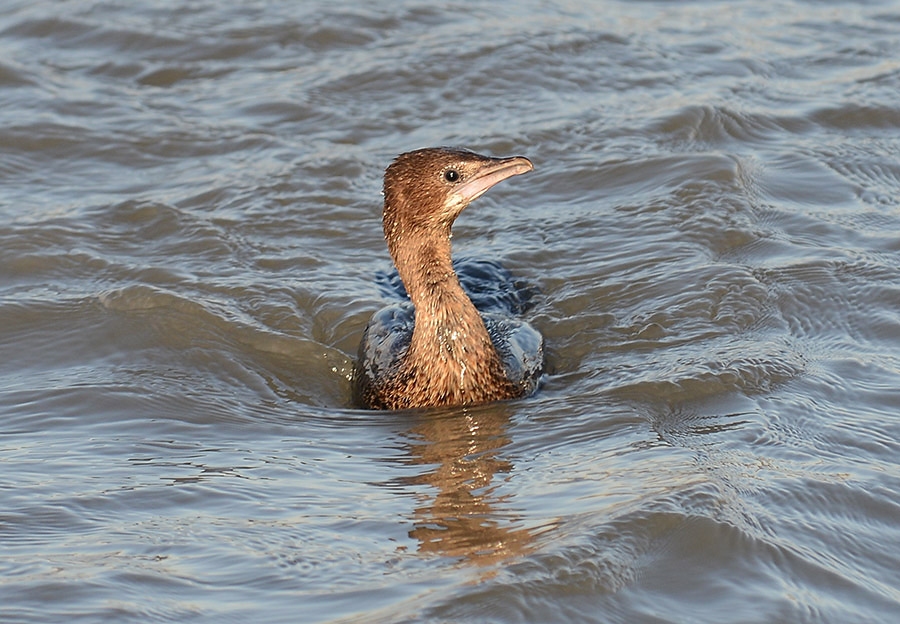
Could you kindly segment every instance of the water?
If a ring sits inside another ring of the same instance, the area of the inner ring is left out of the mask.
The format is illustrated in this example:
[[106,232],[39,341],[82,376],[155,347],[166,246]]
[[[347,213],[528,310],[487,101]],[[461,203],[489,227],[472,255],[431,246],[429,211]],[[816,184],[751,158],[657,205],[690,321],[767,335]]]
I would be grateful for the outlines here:
[[[4,622],[888,622],[900,611],[900,8],[892,2],[680,2],[515,3],[345,2],[42,2],[6,1],[0,9],[0,618]],[[496,261],[539,290],[526,316],[546,337],[550,372],[533,398],[468,409],[375,413],[352,408],[349,376],[361,331],[372,312],[386,303],[382,279],[390,265],[379,227],[381,171],[402,150],[445,144],[533,159],[537,170],[494,188],[461,216],[454,233],[457,254]]]

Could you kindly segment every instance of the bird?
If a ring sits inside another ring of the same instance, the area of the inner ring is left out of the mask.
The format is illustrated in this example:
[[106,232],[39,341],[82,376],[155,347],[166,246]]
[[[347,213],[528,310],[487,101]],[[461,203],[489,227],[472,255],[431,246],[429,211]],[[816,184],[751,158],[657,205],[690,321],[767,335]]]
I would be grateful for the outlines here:
[[384,171],[383,229],[387,247],[410,300],[387,306],[374,314],[364,330],[354,372],[354,397],[363,408],[392,410],[441,406],[466,406],[525,396],[533,392],[544,366],[543,336],[525,321],[496,311],[480,313],[461,284],[451,259],[451,229],[457,217],[468,205],[500,181],[534,170],[531,160],[521,156],[494,158],[459,148],[440,147],[419,149],[398,155]]

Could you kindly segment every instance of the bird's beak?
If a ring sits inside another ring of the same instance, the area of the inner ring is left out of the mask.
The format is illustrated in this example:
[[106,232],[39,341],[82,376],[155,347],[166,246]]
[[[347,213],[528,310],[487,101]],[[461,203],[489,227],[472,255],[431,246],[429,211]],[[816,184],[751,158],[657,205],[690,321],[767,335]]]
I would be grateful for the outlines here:
[[525,157],[518,156],[507,158],[490,160],[468,180],[454,190],[453,194],[459,203],[464,205],[479,197],[494,185],[510,177],[532,171],[534,167],[531,161]]

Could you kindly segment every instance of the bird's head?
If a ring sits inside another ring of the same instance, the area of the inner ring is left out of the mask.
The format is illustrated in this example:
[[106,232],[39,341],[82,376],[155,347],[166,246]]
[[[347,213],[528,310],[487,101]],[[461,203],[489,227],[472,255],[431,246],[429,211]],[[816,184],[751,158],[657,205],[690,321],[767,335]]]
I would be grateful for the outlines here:
[[494,158],[455,148],[426,148],[402,154],[395,159],[386,170],[384,178],[384,232],[390,246],[404,236],[426,235],[430,233],[447,234],[454,221],[466,206],[496,184],[509,177],[531,171],[534,165],[525,157]]

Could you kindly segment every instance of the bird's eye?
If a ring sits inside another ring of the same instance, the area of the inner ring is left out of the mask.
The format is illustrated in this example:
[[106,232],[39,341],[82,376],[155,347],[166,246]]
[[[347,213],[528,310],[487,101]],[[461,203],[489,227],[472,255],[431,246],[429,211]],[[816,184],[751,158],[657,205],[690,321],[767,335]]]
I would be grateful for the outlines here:
[[444,172],[443,176],[446,181],[451,183],[459,181],[460,176],[459,172],[453,169],[449,169]]

